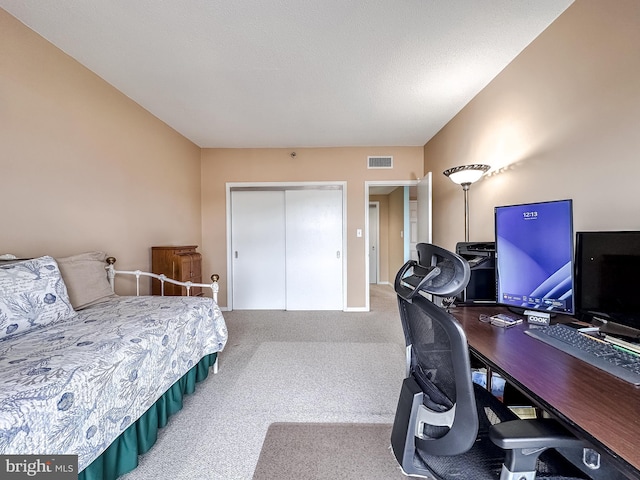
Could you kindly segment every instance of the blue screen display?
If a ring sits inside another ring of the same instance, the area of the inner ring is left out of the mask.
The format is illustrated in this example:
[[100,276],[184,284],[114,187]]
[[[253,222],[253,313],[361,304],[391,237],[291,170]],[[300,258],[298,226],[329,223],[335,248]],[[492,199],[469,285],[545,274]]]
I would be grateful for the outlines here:
[[572,201],[568,200],[555,201],[508,206],[495,207],[497,301],[501,304],[526,309],[547,311],[570,314],[574,314],[573,287],[574,283]]

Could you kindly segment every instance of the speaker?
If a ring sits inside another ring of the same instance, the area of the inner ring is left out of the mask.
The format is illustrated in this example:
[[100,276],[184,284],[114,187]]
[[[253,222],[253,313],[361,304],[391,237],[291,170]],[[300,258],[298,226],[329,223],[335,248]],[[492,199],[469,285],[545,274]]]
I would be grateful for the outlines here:
[[466,288],[456,297],[456,304],[496,304],[495,254],[495,242],[459,242],[456,246],[456,253],[467,260],[470,266],[471,275],[470,280]]

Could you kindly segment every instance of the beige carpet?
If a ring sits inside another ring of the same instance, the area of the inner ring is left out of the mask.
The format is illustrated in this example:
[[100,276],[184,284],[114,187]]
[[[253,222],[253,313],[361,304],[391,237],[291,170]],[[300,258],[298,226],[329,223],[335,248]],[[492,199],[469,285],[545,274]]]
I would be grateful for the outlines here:
[[402,474],[390,448],[391,424],[352,423],[274,423],[269,426],[252,480],[336,480],[343,479],[384,480],[407,479]]
[[[269,427],[274,422],[298,423],[383,424],[391,427],[405,370],[405,349],[395,293],[390,285],[371,285],[371,312],[313,311],[241,311],[223,312],[229,331],[229,341],[220,357],[220,372],[199,384],[194,394],[184,398],[184,409],[171,418],[167,426],[159,431],[158,441],[149,452],[139,457],[139,466],[120,480],[251,480]],[[392,466],[395,462],[389,449],[390,433],[384,433],[380,438],[381,445],[373,457]],[[347,477],[326,475],[323,480],[338,478],[368,478],[364,476]],[[298,457],[297,445],[286,455]],[[288,478],[312,478],[301,473]],[[287,479],[279,475],[273,479]]]

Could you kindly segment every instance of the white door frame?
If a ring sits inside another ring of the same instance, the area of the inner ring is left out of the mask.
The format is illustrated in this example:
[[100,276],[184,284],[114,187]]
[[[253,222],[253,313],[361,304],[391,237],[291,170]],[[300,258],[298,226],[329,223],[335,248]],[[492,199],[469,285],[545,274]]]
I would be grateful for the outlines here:
[[227,273],[227,300],[228,310],[233,310],[232,292],[233,286],[233,266],[231,238],[231,189],[238,188],[275,189],[298,188],[311,188],[334,187],[340,187],[342,191],[343,207],[342,243],[343,301],[343,309],[347,309],[347,286],[348,282],[347,273],[347,250],[346,245],[347,239],[346,235],[347,215],[347,181],[335,181],[333,182],[228,182],[225,184],[226,192],[226,227]]
[[[409,180],[391,181],[384,180],[382,181],[364,181],[365,207],[365,243],[365,247],[364,251],[365,255],[365,297],[365,311],[370,311],[370,296],[369,273],[369,261],[368,257],[369,253],[369,242],[368,238],[369,228],[368,212],[369,206],[369,193],[370,187],[377,186],[395,186],[399,187],[404,186],[416,186],[419,184],[419,180]],[[429,230],[431,227],[431,219],[429,219]],[[394,278],[390,279],[393,283]]]

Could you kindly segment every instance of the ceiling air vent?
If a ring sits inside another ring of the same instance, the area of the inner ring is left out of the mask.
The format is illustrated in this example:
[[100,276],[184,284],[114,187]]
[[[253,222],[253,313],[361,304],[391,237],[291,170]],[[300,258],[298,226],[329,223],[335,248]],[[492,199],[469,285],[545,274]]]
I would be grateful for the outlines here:
[[393,156],[368,156],[368,169],[388,169],[393,168]]

